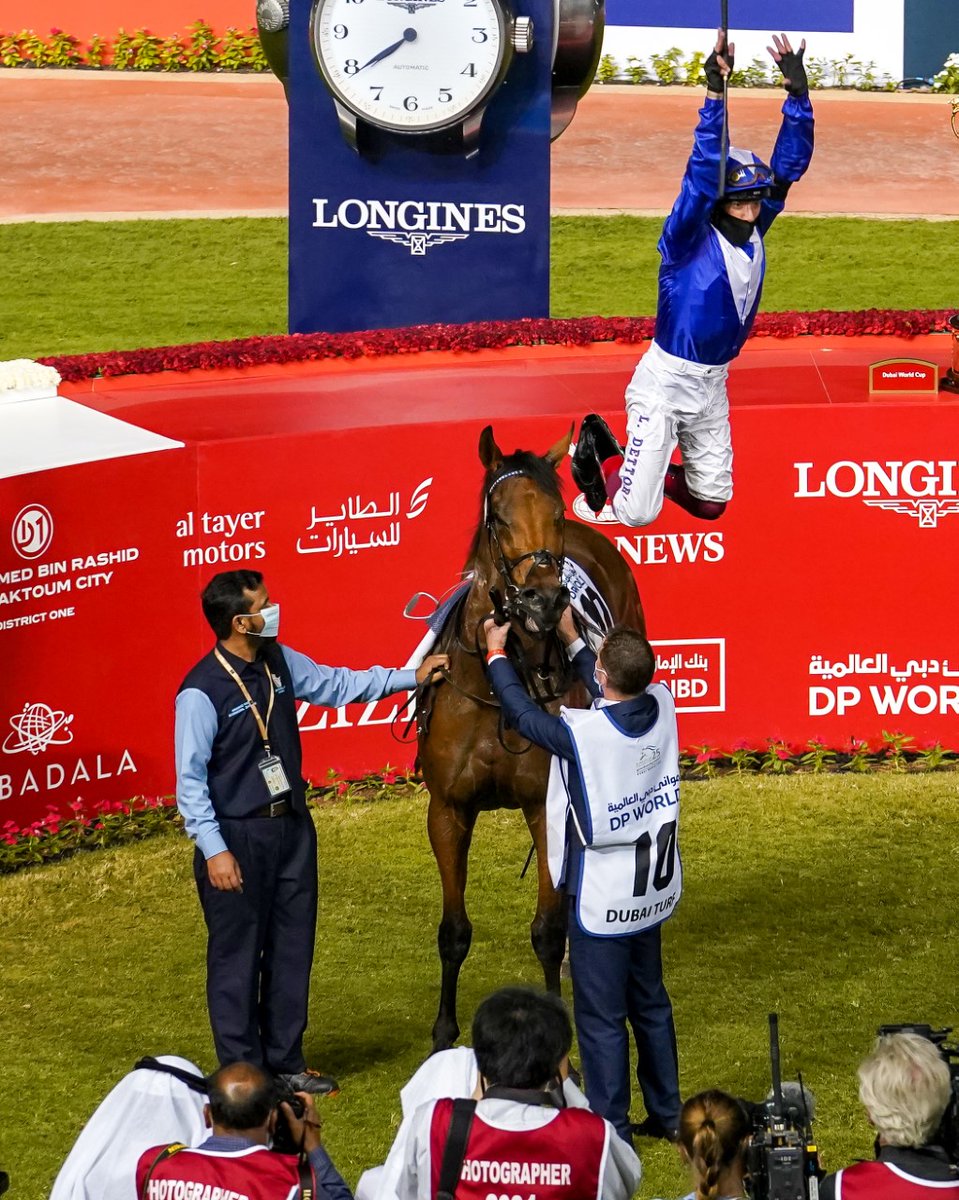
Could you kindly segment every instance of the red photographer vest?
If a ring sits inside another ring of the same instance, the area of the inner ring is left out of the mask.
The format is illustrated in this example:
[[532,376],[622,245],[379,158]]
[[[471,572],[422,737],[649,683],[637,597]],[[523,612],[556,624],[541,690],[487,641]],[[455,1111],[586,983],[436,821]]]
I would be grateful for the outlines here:
[[223,1152],[198,1149],[182,1149],[157,1162],[165,1147],[159,1146],[149,1149],[140,1157],[136,1175],[138,1200],[294,1200],[300,1190],[296,1156],[274,1153],[265,1146],[257,1145],[238,1151]]
[[892,1164],[875,1161],[855,1164],[838,1172],[836,1179],[836,1200],[956,1200],[959,1196],[959,1182],[923,1180],[907,1174]]
[[[567,1108],[558,1111],[553,1119],[541,1127],[518,1130],[496,1128],[485,1123],[478,1113],[473,1117],[459,1184],[456,1189],[456,1200],[541,1200],[595,1200],[599,1197],[608,1133],[604,1120],[588,1109]],[[444,1151],[452,1113],[453,1100],[443,1099],[436,1102],[432,1118],[430,1145],[431,1193],[436,1196]]]

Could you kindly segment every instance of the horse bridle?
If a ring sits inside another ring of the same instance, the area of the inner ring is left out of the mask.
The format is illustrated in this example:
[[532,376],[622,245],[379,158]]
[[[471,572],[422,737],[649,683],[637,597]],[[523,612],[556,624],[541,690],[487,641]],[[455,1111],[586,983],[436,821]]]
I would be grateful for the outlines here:
[[[513,660],[529,694],[542,707],[561,697],[569,687],[568,665],[560,652],[555,630],[544,629],[535,615],[526,609],[521,594],[533,571],[540,567],[554,566],[561,582],[565,556],[558,556],[544,547],[529,551],[512,559],[507,556],[499,539],[490,505],[490,496],[499,483],[514,477],[531,478],[525,470],[510,470],[496,477],[490,482],[484,495],[483,521],[486,528],[491,560],[503,578],[506,595],[502,598],[494,586],[489,590],[494,615],[501,624],[514,616],[527,618],[537,625],[540,635],[548,638],[552,635],[553,642],[547,641],[546,658],[537,670],[531,669],[521,651]],[[476,644],[472,647],[466,644],[460,635],[460,626],[466,599],[465,594],[451,617],[452,638],[465,654],[482,659],[483,651],[481,641],[482,621],[477,625],[475,633]],[[462,695],[478,705],[501,710],[499,701],[462,688],[445,669],[441,674],[443,680]],[[422,734],[428,727],[429,718],[425,698],[435,681],[431,681],[417,693],[415,718]],[[510,754],[524,754],[532,748],[532,742],[520,750],[514,750],[505,741],[505,729],[501,715],[498,733],[500,743]],[[515,581],[514,571],[529,559],[530,565],[521,584]],[[554,653],[559,661],[559,676],[554,687],[550,685]]]
[[[493,491],[501,482],[514,477],[530,477],[524,470],[511,470],[491,480],[484,497],[484,521],[486,528],[491,559],[502,577],[505,585],[505,597],[498,597],[495,589],[491,589],[491,599],[498,616],[508,619],[514,616],[523,616],[533,621],[541,635],[549,632],[540,625],[536,616],[525,607],[522,600],[522,589],[526,587],[532,573],[538,568],[555,567],[558,579],[562,582],[565,556],[557,556],[544,547],[529,551],[512,559],[505,554],[495,527],[494,515],[491,510],[490,499]],[[532,560],[521,583],[517,583],[514,577],[515,569],[528,560]]]

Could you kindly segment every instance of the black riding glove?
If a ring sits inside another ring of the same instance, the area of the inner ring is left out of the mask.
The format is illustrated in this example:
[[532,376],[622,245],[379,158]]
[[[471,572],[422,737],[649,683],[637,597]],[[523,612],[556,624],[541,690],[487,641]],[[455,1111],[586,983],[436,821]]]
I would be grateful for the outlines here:
[[801,46],[798,51],[791,50],[782,54],[777,64],[783,75],[784,85],[790,95],[797,98],[806,95],[808,91],[808,81],[803,62],[803,58],[805,47]]
[[[702,66],[706,77],[708,91],[722,94],[724,86],[724,77],[718,61],[719,56],[714,48]],[[724,60],[728,65],[731,73],[735,61],[728,51],[728,42],[724,40],[723,49],[721,53]]]

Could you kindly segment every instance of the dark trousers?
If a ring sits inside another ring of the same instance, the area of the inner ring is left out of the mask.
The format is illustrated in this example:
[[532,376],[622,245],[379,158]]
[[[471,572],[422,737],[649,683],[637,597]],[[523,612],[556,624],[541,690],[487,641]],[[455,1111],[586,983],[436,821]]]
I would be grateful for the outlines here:
[[277,818],[219,819],[221,834],[239,864],[243,880],[243,892],[218,891],[209,884],[204,857],[196,851],[194,873],[208,931],[207,962],[207,1000],[217,1055],[221,1065],[237,1061],[253,1062],[275,1073],[295,1073],[305,1068],[301,1042],[307,1021],[309,986],[313,955],[317,902],[316,834],[308,814],[292,814]]
[[573,988],[574,1014],[586,1092],[591,1108],[609,1121],[623,1138],[631,1143],[629,1114],[630,1088],[628,1024],[632,1029],[638,1051],[637,1076],[648,1116],[669,1127],[677,1126],[681,1102],[678,1078],[677,1045],[671,1005],[662,977],[661,928],[615,938],[590,936],[581,929],[576,918],[574,896],[569,913],[569,954]]

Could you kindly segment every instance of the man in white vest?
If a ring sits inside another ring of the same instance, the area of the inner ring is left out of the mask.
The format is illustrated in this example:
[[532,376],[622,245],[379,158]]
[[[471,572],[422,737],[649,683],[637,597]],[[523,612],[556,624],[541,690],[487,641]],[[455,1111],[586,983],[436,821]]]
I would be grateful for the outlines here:
[[[576,1027],[588,1101],[630,1143],[634,1134],[675,1140],[680,1108],[676,1040],[671,1005],[662,977],[661,924],[674,912],[682,892],[682,872],[678,848],[679,788],[678,738],[674,702],[667,686],[651,683],[656,657],[647,639],[636,630],[619,625],[608,633],[595,656],[579,636],[569,608],[558,626],[574,668],[594,698],[590,709],[562,709],[558,717],[542,710],[529,697],[505,651],[510,626],[485,623],[490,679],[510,727],[553,754],[547,800],[548,850],[554,887],[565,886],[570,899],[569,948]],[[630,1125],[629,1027],[638,1046],[637,1074],[647,1114],[643,1123]]]

